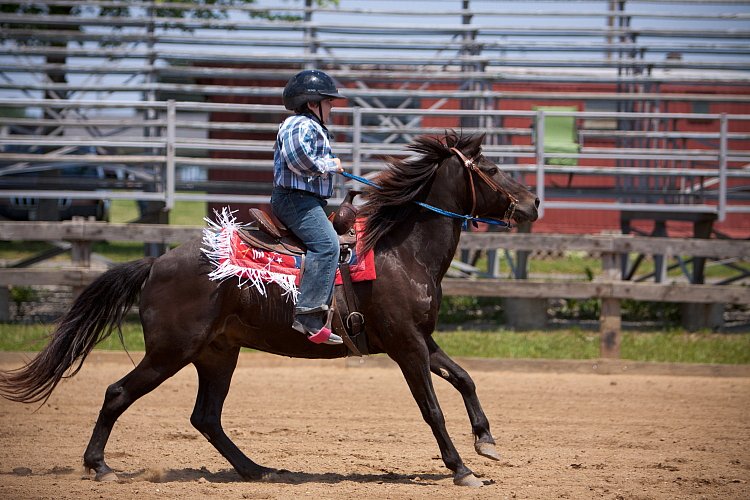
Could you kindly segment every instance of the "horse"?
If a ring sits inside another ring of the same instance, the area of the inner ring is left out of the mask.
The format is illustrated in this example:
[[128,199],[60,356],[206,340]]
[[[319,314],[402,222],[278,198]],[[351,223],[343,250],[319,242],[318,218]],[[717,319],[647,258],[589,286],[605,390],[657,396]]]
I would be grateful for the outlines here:
[[[239,287],[232,280],[212,281],[206,277],[212,270],[197,237],[156,258],[148,257],[118,265],[103,273],[80,293],[58,323],[47,345],[25,366],[0,373],[0,394],[9,400],[30,403],[46,401],[62,378],[75,375],[97,343],[119,330],[127,312],[138,299],[145,344],[145,356],[125,377],[109,386],[83,458],[84,468],[100,482],[119,479],[104,460],[104,449],[116,420],[137,400],[191,363],[198,373],[198,392],[190,422],[223,455],[244,480],[273,480],[285,471],[262,466],[247,457],[226,435],[221,422],[222,409],[242,346],[288,357],[330,359],[348,356],[346,346],[316,345],[292,329],[294,303],[275,285],[267,285],[264,296],[252,287]],[[452,472],[455,485],[478,487],[484,485],[463,462],[449,436],[432,382],[431,372],[450,382],[461,395],[468,413],[477,454],[499,461],[500,457],[471,377],[439,347],[432,337],[442,297],[441,282],[454,257],[465,220],[472,217],[448,217],[444,214],[467,213],[474,217],[521,222],[536,220],[539,199],[481,154],[484,135],[465,135],[453,131],[437,137],[422,136],[406,147],[413,153],[405,159],[384,158],[388,165],[374,179],[376,187],[365,187],[361,215],[365,220],[366,247],[374,249],[377,279],[353,284],[360,310],[367,322],[365,329],[370,354],[385,353],[397,363],[425,420],[435,436],[445,466]],[[341,291],[336,291],[338,302],[345,301]],[[438,212],[425,208],[424,204],[439,208]]]

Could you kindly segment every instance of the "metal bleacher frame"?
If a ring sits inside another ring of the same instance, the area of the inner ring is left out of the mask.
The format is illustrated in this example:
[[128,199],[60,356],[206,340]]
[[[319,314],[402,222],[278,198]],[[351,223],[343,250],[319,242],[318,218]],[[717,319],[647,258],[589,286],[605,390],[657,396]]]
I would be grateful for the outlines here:
[[[689,214],[712,213],[720,221],[729,213],[750,213],[748,114],[731,112],[732,106],[750,105],[750,7],[739,1],[656,0],[539,2],[417,1],[402,5],[344,0],[336,7],[322,7],[312,0],[211,7],[217,18],[189,17],[196,5],[176,3],[167,7],[157,2],[47,0],[47,11],[8,13],[0,15],[0,126],[5,132],[1,137],[0,191],[19,190],[1,183],[6,174],[33,165],[39,170],[52,169],[79,147],[95,148],[96,155],[77,154],[74,160],[108,166],[126,175],[101,183],[101,197],[138,199],[172,206],[175,199],[261,203],[267,199],[268,185],[245,186],[244,194],[221,182],[193,183],[177,180],[174,168],[187,165],[270,171],[269,141],[206,138],[212,129],[272,133],[284,113],[280,106],[243,104],[239,101],[278,99],[284,79],[302,67],[321,67],[333,75],[345,90],[352,107],[338,110],[337,148],[358,174],[381,169],[378,154],[404,154],[403,145],[418,134],[442,132],[441,117],[465,131],[486,132],[486,152],[522,180],[534,179],[545,210],[591,209]],[[588,102],[615,103],[612,112],[570,112],[578,120],[614,120],[614,130],[580,130],[582,142],[577,166],[551,165],[548,159],[567,157],[547,153],[531,140],[530,124],[538,127],[546,113],[516,109],[517,102]],[[545,184],[545,175],[614,177],[616,188],[576,190]],[[61,189],[23,189],[18,192],[29,197],[91,197],[91,190]],[[667,103],[723,105],[728,113],[671,112],[664,109]],[[708,133],[683,132],[668,125],[674,121],[698,118],[715,124]],[[265,116],[265,120],[208,121],[209,114],[235,110]],[[554,85],[602,85],[605,90],[554,90]],[[255,151],[263,159],[231,158],[229,151]],[[129,8],[131,15],[99,16],[103,9]],[[615,141],[611,149],[586,145],[598,137]],[[26,116],[11,116],[2,109],[24,107]],[[553,89],[523,88],[524,84],[551,84]],[[602,165],[581,165],[580,160],[601,161]],[[497,90],[497,85],[515,83],[516,88]],[[677,85],[684,91],[664,92],[665,87]],[[211,157],[217,150],[230,157]],[[703,147],[684,145],[701,140]]]

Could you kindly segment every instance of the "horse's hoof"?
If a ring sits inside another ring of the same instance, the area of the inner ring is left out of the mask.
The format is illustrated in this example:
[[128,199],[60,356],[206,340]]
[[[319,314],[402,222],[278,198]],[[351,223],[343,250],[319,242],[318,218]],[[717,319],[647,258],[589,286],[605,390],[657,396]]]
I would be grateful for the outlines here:
[[494,444],[486,442],[475,442],[475,449],[478,454],[484,457],[494,460],[500,460],[501,458],[500,454],[498,453]]
[[98,482],[115,482],[119,481],[118,476],[112,471],[109,471],[101,473],[96,473],[94,480]]
[[460,478],[454,478],[454,484],[460,486],[464,486],[468,487],[477,488],[484,486],[484,483],[474,475],[470,473],[470,474],[464,476]]
[[90,467],[84,466],[82,479],[88,479],[93,480],[99,482],[115,482],[120,481],[118,477],[111,469],[107,468],[107,470],[101,472],[97,472],[94,468]]
[[261,481],[265,481],[272,482],[278,478],[278,473],[275,469],[272,469],[265,471],[261,474],[260,479]]
[[285,469],[264,468],[264,469],[256,479],[261,481],[268,482],[273,482],[278,481],[282,479],[282,475],[291,473]]

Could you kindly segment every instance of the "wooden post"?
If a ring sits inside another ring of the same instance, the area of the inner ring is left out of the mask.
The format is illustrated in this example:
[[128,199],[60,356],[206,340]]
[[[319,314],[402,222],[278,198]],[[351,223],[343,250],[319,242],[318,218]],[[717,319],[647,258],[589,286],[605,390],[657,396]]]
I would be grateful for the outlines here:
[[73,240],[71,248],[71,260],[76,267],[90,267],[91,251],[92,242],[83,240]]
[[[621,313],[620,300],[616,298],[601,298],[600,325],[600,357],[605,358],[620,358],[621,331]],[[606,282],[618,281],[620,278],[620,273],[618,255],[614,253],[602,253],[602,263],[603,269],[602,280]]]
[[[543,330],[547,328],[548,324],[547,312],[548,300],[546,297],[534,298],[512,297],[507,297],[503,301],[507,326],[517,330]],[[527,250],[520,250],[516,252],[516,264],[513,277],[517,280],[524,280],[528,279],[528,259],[531,252]],[[518,224],[518,233],[531,233],[532,227],[532,223],[527,222]]]
[[[724,325],[723,315],[724,311],[724,304],[719,302],[708,302],[704,303],[684,303],[680,304],[682,326],[688,331],[692,332],[707,329],[714,331],[720,331]],[[693,238],[711,239],[715,217],[709,217],[702,219],[698,219],[693,222]],[[700,256],[692,256],[692,274],[690,278],[691,284],[705,284],[705,271],[706,257]]]
[[0,322],[9,322],[11,318],[10,309],[10,287],[6,286],[0,286]]
[[[78,267],[90,268],[91,263],[92,241],[84,240],[73,240],[71,243],[71,260],[73,266]],[[74,298],[78,296],[85,286],[73,286],[73,294]],[[71,223],[76,224],[83,224],[87,221],[81,217],[74,217]]]

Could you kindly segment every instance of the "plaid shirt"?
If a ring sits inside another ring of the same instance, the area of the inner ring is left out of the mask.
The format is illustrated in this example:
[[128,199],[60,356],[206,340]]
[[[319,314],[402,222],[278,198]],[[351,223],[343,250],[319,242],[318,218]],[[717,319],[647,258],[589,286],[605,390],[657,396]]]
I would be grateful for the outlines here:
[[311,115],[304,114],[290,116],[280,125],[274,150],[274,185],[292,189],[302,190],[311,192],[323,198],[331,198],[333,190],[333,177],[329,172],[335,172],[337,168],[332,152],[327,130]]

